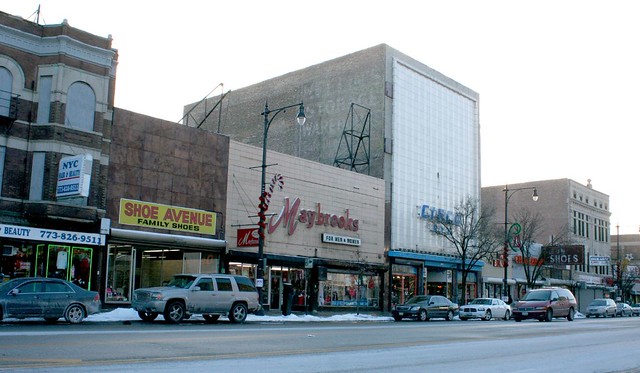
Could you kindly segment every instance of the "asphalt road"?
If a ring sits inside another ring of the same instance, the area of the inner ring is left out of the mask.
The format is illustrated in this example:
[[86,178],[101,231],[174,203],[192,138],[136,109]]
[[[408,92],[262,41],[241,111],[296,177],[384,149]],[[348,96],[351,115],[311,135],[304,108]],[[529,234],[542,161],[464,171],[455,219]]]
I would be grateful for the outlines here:
[[556,320],[549,323],[534,321],[463,321],[396,322],[248,323],[241,325],[227,323],[209,324],[189,322],[178,325],[167,325],[162,322],[102,323],[74,325],[67,324],[51,325],[33,322],[0,324],[0,371],[49,371],[53,372],[80,371],[183,371],[284,372],[363,372],[452,371],[469,370],[475,372],[507,371],[512,372],[560,371],[567,372],[607,372],[640,370],[640,337],[640,317],[628,318]]

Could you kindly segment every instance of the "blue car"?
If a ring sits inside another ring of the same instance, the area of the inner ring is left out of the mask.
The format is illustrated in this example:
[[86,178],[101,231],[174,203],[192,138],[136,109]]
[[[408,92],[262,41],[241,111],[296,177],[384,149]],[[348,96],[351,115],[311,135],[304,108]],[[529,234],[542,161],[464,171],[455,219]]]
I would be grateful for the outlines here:
[[63,317],[67,322],[75,324],[82,322],[86,316],[100,312],[101,308],[101,302],[97,292],[84,289],[70,282],[54,278],[17,278],[0,284],[0,320],[11,318],[21,319],[30,318],[43,318],[48,322],[54,322]]

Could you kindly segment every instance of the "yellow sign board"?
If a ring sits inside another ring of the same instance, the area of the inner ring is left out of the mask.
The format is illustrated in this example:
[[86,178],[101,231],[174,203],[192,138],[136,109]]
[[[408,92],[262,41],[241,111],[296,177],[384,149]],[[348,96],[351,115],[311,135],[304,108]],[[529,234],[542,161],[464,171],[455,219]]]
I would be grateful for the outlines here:
[[216,223],[216,214],[208,211],[151,203],[121,198],[120,202],[119,223],[123,224],[175,230],[186,232],[215,235]]

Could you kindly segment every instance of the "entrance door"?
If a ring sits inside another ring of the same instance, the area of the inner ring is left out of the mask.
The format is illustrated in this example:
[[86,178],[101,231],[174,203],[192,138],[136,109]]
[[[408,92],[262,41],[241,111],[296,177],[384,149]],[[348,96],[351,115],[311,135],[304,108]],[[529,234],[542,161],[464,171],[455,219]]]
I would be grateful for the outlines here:
[[402,304],[410,298],[416,294],[416,282],[417,276],[413,275],[393,275],[393,284],[392,302],[395,304]]
[[136,250],[130,246],[111,246],[108,253],[107,270],[107,277],[105,301],[110,302],[121,302],[125,303],[130,302],[133,283],[133,276],[136,260]]
[[270,286],[269,288],[270,296],[269,300],[271,309],[279,309],[281,304],[281,297],[283,288],[282,277],[282,271],[273,269],[270,272]]

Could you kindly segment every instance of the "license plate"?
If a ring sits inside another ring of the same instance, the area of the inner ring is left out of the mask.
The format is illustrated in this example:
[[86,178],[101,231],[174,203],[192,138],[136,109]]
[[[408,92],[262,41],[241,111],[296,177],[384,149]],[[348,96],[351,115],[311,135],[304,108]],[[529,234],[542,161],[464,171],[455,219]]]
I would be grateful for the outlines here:
[[399,317],[400,316],[403,316],[405,314],[402,312],[398,312]]
[[527,311],[523,311],[522,314],[523,316],[527,316],[528,314],[528,312]]

